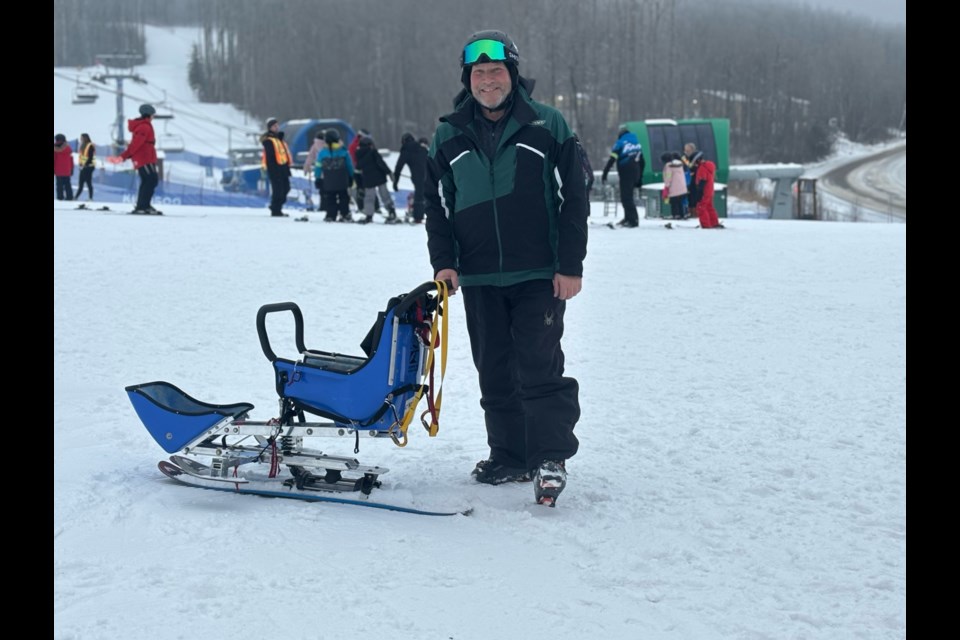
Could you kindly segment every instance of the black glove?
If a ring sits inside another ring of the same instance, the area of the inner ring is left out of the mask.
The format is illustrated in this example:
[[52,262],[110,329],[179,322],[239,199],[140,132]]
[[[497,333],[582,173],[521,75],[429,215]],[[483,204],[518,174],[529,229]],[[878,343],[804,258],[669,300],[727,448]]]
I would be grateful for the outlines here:
[[399,182],[395,181],[393,183],[393,191],[396,192],[398,191],[398,183]]
[[608,175],[606,171],[605,170],[602,174],[601,179],[601,183],[605,185],[607,181],[607,175]]

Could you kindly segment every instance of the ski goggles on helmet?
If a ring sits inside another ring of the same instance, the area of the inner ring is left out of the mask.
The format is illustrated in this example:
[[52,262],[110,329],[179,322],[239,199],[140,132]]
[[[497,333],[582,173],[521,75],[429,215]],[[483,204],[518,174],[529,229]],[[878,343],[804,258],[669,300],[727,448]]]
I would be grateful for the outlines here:
[[482,61],[487,62],[506,61],[510,59],[507,48],[502,42],[490,39],[481,39],[470,43],[465,46],[463,52],[463,65],[470,65],[481,62],[481,57],[486,56],[487,60]]

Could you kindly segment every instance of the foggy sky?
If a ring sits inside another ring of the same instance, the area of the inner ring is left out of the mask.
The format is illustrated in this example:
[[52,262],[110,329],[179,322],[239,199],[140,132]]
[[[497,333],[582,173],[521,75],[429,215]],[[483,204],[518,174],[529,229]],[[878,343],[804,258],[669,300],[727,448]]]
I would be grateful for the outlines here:
[[906,24],[906,0],[757,0],[765,2],[780,4],[791,4],[831,10],[856,16],[863,16],[881,22],[895,24]]

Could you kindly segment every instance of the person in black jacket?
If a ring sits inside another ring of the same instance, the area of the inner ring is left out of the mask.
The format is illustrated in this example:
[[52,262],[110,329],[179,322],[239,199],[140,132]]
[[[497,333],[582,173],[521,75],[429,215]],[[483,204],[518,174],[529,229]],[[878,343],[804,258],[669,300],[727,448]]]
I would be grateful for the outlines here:
[[393,186],[394,192],[398,192],[398,183],[401,172],[405,166],[409,166],[411,179],[414,189],[412,211],[408,211],[407,215],[408,219],[412,218],[412,223],[422,223],[424,214],[423,181],[425,173],[427,156],[427,149],[415,139],[411,133],[407,132],[402,135],[400,151],[393,174]]
[[386,186],[388,179],[393,177],[389,168],[376,147],[373,138],[368,136],[361,138],[357,151],[357,167],[364,190],[363,210],[366,222],[372,221],[375,208],[375,200],[378,193],[383,204],[388,212],[386,223],[393,224],[399,222],[392,197]]
[[289,148],[284,139],[284,133],[279,130],[279,121],[275,118],[270,118],[266,121],[267,131],[260,138],[264,150],[263,155],[262,168],[266,173],[270,182],[271,190],[271,199],[269,207],[272,217],[287,217],[288,214],[282,212],[282,207],[286,202],[290,187],[291,168],[293,159]]

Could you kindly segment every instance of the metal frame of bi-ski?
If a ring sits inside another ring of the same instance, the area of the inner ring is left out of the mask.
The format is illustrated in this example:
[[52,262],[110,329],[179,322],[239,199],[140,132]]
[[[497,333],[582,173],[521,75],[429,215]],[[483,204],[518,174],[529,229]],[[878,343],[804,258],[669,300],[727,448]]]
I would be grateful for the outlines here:
[[[364,465],[354,458],[328,455],[307,445],[313,437],[354,438],[354,454],[359,452],[360,438],[391,438],[397,445],[404,446],[409,415],[425,390],[427,357],[431,338],[431,315],[439,302],[428,294],[438,289],[435,282],[425,283],[404,296],[392,299],[364,340],[365,358],[305,348],[303,316],[297,304],[290,302],[264,305],[257,313],[257,328],[263,352],[273,365],[280,415],[268,421],[249,421],[250,403],[223,405],[201,402],[168,382],[159,381],[129,386],[125,389],[140,419],[154,439],[183,471],[182,481],[208,487],[222,483],[260,490],[299,492],[331,492],[358,491],[366,496],[379,484],[378,477],[389,470],[383,467]],[[295,341],[300,357],[296,361],[278,357],[272,349],[266,329],[266,316],[282,312],[292,312],[295,322]],[[307,413],[324,420],[307,422]],[[195,457],[209,458],[209,462],[199,462]]]

